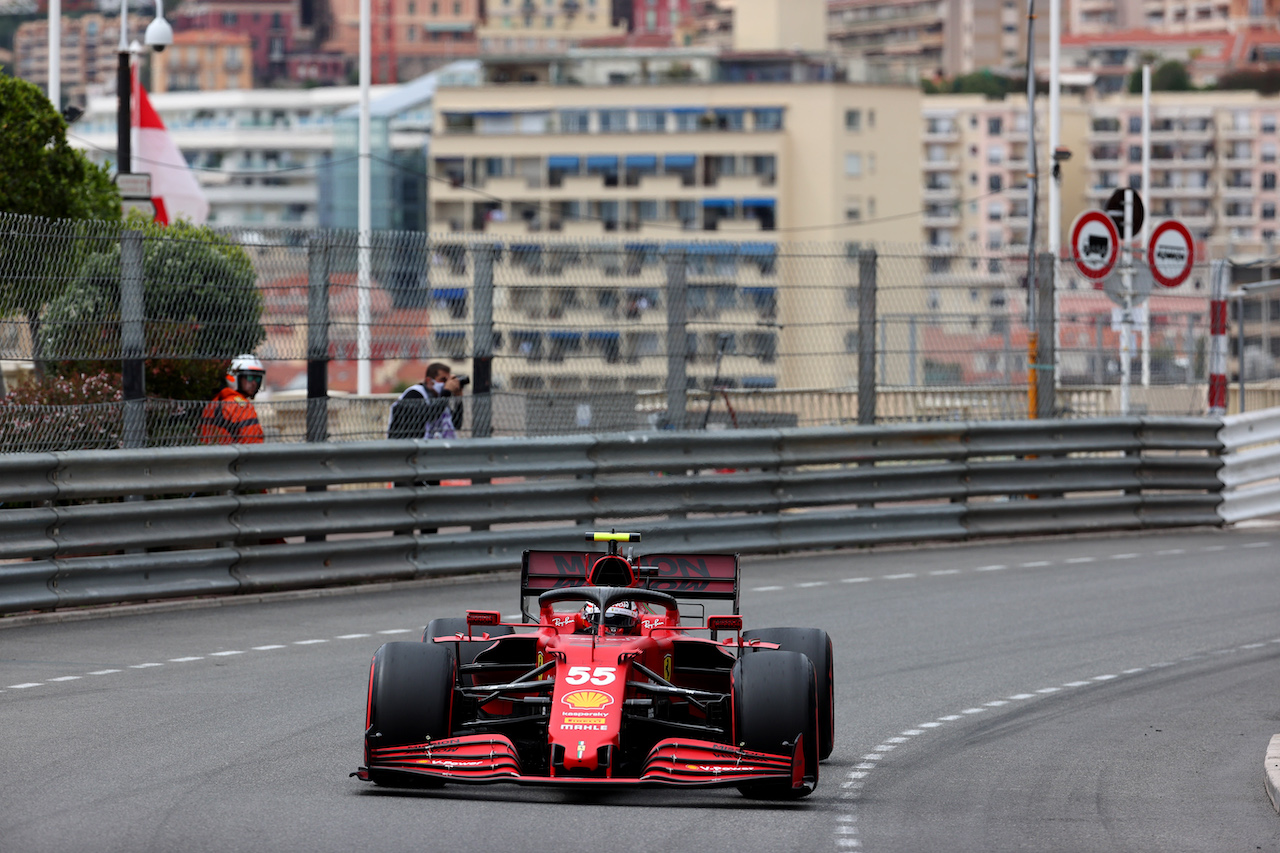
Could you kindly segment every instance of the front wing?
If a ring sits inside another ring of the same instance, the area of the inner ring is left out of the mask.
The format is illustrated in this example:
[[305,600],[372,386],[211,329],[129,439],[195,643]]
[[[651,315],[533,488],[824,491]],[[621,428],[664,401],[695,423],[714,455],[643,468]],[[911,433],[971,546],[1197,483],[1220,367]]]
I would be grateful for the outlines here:
[[649,786],[706,787],[731,786],[764,781],[789,780],[793,789],[815,786],[817,779],[804,777],[804,757],[800,743],[787,755],[752,752],[721,743],[671,738],[657,743],[647,756],[642,773],[637,777],[590,777],[523,775],[515,746],[503,735],[474,734],[417,744],[370,749],[366,766],[352,774],[365,781],[379,771],[395,771],[452,782],[469,783],[512,783],[534,785]]

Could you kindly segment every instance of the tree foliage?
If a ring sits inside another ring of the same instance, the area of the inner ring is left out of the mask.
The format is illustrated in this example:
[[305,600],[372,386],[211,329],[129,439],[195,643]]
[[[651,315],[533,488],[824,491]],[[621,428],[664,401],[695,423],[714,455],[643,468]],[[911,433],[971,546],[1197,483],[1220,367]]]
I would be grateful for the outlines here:
[[[1183,63],[1176,61],[1166,61],[1157,66],[1151,73],[1151,91],[1190,91],[1194,89],[1187,67]],[[1140,94],[1142,90],[1142,71],[1139,67],[1130,74],[1128,82],[1129,93]]]
[[67,124],[35,84],[0,74],[0,212],[30,215],[59,219],[120,219],[120,197],[106,169],[97,166],[68,144],[66,137]]
[[[131,212],[127,225],[144,233],[143,259],[148,396],[172,399],[208,399],[223,385],[226,361],[238,353],[253,351],[266,337],[262,323],[263,301],[252,264],[245,250],[206,226],[196,226],[182,220],[166,227],[147,221],[140,213]],[[118,368],[120,347],[120,308],[121,254],[118,240],[84,259],[76,275],[44,312],[42,350],[57,361],[55,371],[61,375]]]

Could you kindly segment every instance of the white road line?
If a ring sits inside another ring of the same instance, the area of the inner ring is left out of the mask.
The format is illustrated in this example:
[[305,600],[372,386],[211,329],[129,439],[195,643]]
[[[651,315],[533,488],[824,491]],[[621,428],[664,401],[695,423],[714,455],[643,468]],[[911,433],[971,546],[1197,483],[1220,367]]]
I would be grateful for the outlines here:
[[796,587],[801,588],[810,588],[824,586],[828,585],[828,582],[824,581],[815,581],[811,582],[804,582],[795,584]]
[[309,639],[311,640],[296,641],[292,644],[301,645],[307,645],[327,643],[329,641],[325,639]]
[[109,674],[114,674],[122,671],[118,669],[106,669],[87,673],[90,675],[95,676],[99,676]]
[[965,709],[960,713],[969,715],[981,713],[985,712],[986,708],[977,707]]
[[842,579],[841,583],[860,583],[867,582],[872,579],[868,577],[855,577],[853,578],[846,578]]
[[[786,588],[782,586],[764,586],[750,589],[751,592],[765,592],[778,591]],[[368,634],[363,636],[369,636]]]
[[1077,564],[1095,562],[1097,558],[1093,557],[1075,557],[1066,559],[1065,562],[1069,564]]
[[[372,634],[366,633],[356,633],[352,634],[338,635],[335,639],[345,639],[368,638],[372,636]],[[278,648],[275,645],[270,647],[263,647],[266,648]],[[277,646],[282,647],[284,646]]]
[[274,650],[279,649],[286,648],[286,646],[281,644],[270,644],[261,646],[253,647],[253,650],[263,651],[270,650]]
[[413,629],[407,629],[400,628],[396,629],[379,630],[377,633],[385,635],[399,634],[404,633],[411,633]]
[[886,744],[899,744],[907,742],[908,738],[903,737],[899,736],[895,736],[887,739],[885,741]]
[[901,732],[902,736],[911,737],[917,736],[924,733],[924,730],[920,729],[911,729]]
[[907,579],[918,577],[915,573],[901,573],[897,574],[883,575],[882,579],[890,580]]
[[1013,701],[1018,701],[1027,699],[1034,698],[1034,694],[1020,693],[1007,698]]
[[150,662],[136,665],[131,665],[130,668],[139,669],[158,667],[163,666],[163,663]]
[[1134,553],[1123,553],[1121,554],[1114,554],[1109,556],[1110,559],[1119,560],[1123,560],[1136,558],[1141,555]]
[[237,655],[244,654],[244,652],[240,650],[226,650],[228,651],[223,651],[211,653],[210,656],[218,656],[220,657]]
[[1265,643],[1253,643],[1239,647],[1242,649],[1251,649],[1258,648],[1262,647],[1266,645]]
[[1262,548],[1269,547],[1271,543],[1269,542],[1255,542],[1251,543],[1247,543],[1239,547],[1244,548],[1251,549],[1254,548]]
[[988,707],[1000,707],[1008,704],[1008,700],[994,700],[983,704]]
[[1045,694],[1049,694],[1059,692],[1061,688],[1055,687],[1049,687],[1037,690],[1036,693]]
[[877,768],[877,764],[873,762],[863,762],[855,765],[855,769],[864,770],[869,770]]
[[891,751],[896,748],[896,744],[886,743],[878,745],[873,749],[877,752],[880,753]]
[[883,755],[879,753],[869,753],[863,756],[862,755],[863,760],[872,761],[878,761],[882,759]]
[[1020,564],[1020,567],[1027,568],[1042,567],[1052,565],[1052,561],[1043,561],[1033,561]]
[[49,682],[64,682],[76,680],[80,680],[82,676],[71,675],[73,676],[65,676],[53,678],[48,679]]
[[958,574],[962,571],[958,569],[949,569],[945,570],[939,570],[928,572],[932,576],[937,576]]
[[1082,681],[1075,681],[1064,684],[1063,686],[1072,688],[1084,686],[1091,684],[1093,682],[1086,680]]
[[1222,545],[1215,545],[1211,546],[1206,546],[1201,549],[1202,552],[1216,552],[1226,550],[1226,546]]
[[937,718],[941,721],[945,721],[949,722],[961,719],[961,716],[953,714]]
[[1147,667],[1137,667],[1124,670],[1122,674],[1134,674],[1145,671]]
[[918,727],[921,728],[928,729],[940,727],[942,723],[934,721],[918,724]]
[[975,568],[974,571],[983,572],[1004,570],[1008,567],[1002,564],[984,566]]
[[19,690],[42,686],[43,683],[35,682],[37,683],[25,683],[10,685],[5,689],[10,689]]
[[1177,548],[1173,549],[1168,549],[1155,552],[1156,556],[1166,556],[1181,555],[1186,553],[1185,549]]
[[189,656],[185,657],[170,659],[169,658],[169,662],[187,662],[203,660],[205,658],[202,656]]

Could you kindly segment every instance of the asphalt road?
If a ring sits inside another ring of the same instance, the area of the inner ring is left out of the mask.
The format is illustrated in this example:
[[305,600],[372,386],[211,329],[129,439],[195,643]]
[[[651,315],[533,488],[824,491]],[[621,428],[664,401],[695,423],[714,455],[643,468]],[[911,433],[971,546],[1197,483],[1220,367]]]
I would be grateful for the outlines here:
[[1280,728],[1280,527],[1246,528],[744,560],[743,611],[748,626],[815,625],[831,632],[837,653],[837,741],[816,793],[798,804],[761,804],[727,791],[581,792],[499,786],[404,792],[377,788],[347,777],[359,763],[368,659],[382,641],[416,638],[427,620],[474,607],[515,612],[515,581],[511,580],[0,629],[0,852],[13,851],[720,851],[1279,851],[1280,821],[1263,792],[1262,760],[1268,741]]

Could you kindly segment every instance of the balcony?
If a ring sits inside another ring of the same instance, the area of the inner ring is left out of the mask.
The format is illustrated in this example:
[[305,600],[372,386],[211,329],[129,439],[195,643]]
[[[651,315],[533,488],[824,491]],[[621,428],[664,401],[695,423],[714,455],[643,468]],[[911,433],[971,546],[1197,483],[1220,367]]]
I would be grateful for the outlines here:
[[922,217],[922,223],[925,228],[951,228],[960,226],[960,218],[958,214],[952,211],[945,212],[925,212]]
[[960,134],[958,129],[954,127],[947,129],[931,129],[927,127],[923,130],[922,141],[926,143],[956,143],[960,141]]
[[1185,198],[1205,198],[1213,195],[1216,187],[1215,182],[1210,181],[1200,185],[1153,185],[1151,189],[1147,194],[1150,198],[1168,198],[1172,199]]
[[955,171],[959,169],[959,160],[956,158],[942,158],[944,159],[926,160],[923,161],[922,166],[925,171]]
[[924,201],[929,202],[942,202],[955,201],[960,198],[960,190],[955,187],[932,187],[926,186],[923,191],[922,196]]
[[1223,197],[1240,198],[1251,198],[1255,193],[1253,186],[1252,181],[1240,181],[1230,182],[1223,183],[1222,190]]
[[1257,156],[1251,152],[1247,153],[1241,152],[1227,152],[1223,157],[1222,164],[1224,168],[1251,168],[1257,163]]
[[1220,135],[1223,139],[1234,140],[1251,140],[1256,138],[1257,132],[1252,126],[1239,127],[1233,125],[1221,128]]

